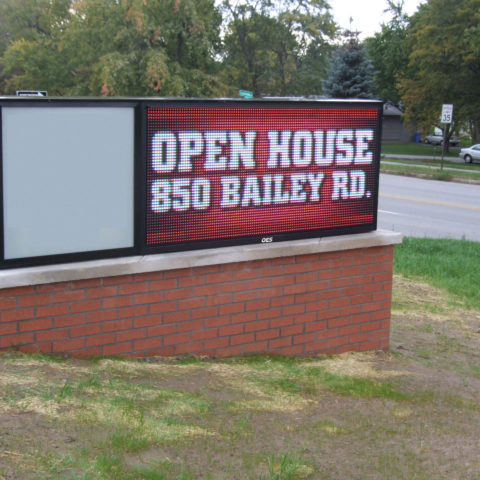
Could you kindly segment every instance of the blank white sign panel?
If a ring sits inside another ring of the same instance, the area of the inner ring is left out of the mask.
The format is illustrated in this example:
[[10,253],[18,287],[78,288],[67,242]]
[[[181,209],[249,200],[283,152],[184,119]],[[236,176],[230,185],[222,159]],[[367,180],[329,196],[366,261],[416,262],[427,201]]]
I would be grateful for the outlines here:
[[134,247],[134,107],[41,107],[2,107],[3,152],[4,249],[5,259],[11,259]]

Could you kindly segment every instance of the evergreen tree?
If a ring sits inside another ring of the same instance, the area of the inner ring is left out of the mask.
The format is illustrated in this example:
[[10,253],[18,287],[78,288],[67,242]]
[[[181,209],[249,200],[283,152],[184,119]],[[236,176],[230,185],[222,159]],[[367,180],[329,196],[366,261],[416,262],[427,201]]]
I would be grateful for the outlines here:
[[358,39],[358,35],[351,32],[346,32],[347,40],[334,54],[329,71],[328,76],[323,86],[323,91],[325,95],[333,98],[374,98],[374,70],[372,62],[368,57],[366,51],[360,43]]

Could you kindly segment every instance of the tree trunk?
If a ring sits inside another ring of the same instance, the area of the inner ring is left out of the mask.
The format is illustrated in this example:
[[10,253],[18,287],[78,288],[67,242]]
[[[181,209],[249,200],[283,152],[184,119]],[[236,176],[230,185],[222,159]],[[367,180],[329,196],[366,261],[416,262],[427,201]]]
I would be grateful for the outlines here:
[[478,119],[473,120],[472,137],[472,143],[475,144],[479,142],[480,140],[480,118],[476,118]]

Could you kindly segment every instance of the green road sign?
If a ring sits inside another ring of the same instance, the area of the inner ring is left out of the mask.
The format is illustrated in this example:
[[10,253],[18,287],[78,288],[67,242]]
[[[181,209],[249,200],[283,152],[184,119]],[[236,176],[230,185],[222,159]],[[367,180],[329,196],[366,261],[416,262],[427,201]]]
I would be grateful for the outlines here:
[[249,99],[249,98],[253,98],[253,92],[244,90],[240,90],[239,93],[239,94],[241,97]]

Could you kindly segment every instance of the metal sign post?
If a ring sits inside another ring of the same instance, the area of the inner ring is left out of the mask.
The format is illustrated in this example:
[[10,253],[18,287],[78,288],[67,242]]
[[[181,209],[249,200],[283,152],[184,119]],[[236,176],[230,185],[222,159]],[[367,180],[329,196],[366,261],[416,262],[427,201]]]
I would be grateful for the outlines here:
[[445,134],[446,126],[452,123],[453,117],[453,104],[443,104],[442,106],[441,123],[445,125],[443,137],[442,153],[441,164],[441,170],[443,170],[444,162],[444,157],[446,150],[446,136]]

